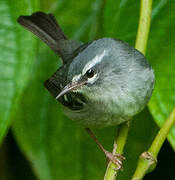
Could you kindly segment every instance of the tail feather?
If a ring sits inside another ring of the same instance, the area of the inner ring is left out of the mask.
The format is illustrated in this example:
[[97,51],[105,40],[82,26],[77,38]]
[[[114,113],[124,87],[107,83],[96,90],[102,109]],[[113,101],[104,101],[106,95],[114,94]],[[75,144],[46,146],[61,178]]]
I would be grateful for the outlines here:
[[59,48],[59,43],[61,40],[65,40],[67,39],[57,22],[55,18],[52,14],[48,14],[41,12],[37,12],[35,13],[34,13],[30,16],[20,16],[18,19],[18,23],[20,24],[33,33],[46,43],[53,51],[62,57],[64,55],[60,46]]

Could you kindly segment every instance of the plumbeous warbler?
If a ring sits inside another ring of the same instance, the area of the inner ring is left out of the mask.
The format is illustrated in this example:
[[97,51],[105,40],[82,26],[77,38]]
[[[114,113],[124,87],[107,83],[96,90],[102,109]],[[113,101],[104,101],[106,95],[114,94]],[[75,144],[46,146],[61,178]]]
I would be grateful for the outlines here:
[[62,65],[49,79],[45,81],[45,86],[48,90],[63,106],[65,114],[71,119],[82,125],[96,142],[110,160],[121,168],[123,156],[119,155],[114,155],[103,148],[90,129],[90,127],[104,127],[117,125],[129,120],[143,109],[150,99],[154,86],[154,72],[143,54],[123,41],[112,38],[101,38],[88,43],[84,43],[68,39],[63,32],[52,14],[48,14],[41,12],[37,12],[29,16],[21,16],[18,18],[18,22],[27,29],[33,33],[46,43],[56,54],[62,58]]

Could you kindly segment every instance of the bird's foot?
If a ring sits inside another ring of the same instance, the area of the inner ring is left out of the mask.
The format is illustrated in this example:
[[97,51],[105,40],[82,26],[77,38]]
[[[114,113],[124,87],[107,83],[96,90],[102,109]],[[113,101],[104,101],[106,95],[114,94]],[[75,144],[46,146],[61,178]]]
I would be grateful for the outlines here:
[[120,154],[112,154],[111,152],[107,151],[105,151],[105,154],[106,156],[109,160],[110,161],[116,165],[118,167],[116,168],[115,169],[115,170],[119,170],[122,169],[122,161],[125,160],[125,157]]
[[117,167],[114,169],[117,170],[122,169],[122,161],[125,160],[125,157],[120,154],[114,154],[104,149],[104,148],[98,140],[93,133],[89,128],[85,128],[85,129],[87,132],[96,143],[105,154],[108,160],[115,164]]

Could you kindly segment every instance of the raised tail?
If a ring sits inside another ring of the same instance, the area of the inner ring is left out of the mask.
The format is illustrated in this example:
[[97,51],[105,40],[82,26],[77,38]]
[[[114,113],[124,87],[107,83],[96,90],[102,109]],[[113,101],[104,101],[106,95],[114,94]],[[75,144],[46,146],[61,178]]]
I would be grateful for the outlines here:
[[[17,21],[20,24],[33,33],[46,43],[53,51],[64,59],[65,59],[65,53],[66,55],[71,52],[66,52],[69,51],[74,50],[74,43],[72,45],[72,41],[67,39],[65,35],[58,24],[55,18],[52,14],[47,14],[43,12],[36,12],[29,16],[20,16]],[[76,45],[77,47],[75,47],[76,49],[79,45],[80,44]],[[73,45],[73,50],[72,48]]]

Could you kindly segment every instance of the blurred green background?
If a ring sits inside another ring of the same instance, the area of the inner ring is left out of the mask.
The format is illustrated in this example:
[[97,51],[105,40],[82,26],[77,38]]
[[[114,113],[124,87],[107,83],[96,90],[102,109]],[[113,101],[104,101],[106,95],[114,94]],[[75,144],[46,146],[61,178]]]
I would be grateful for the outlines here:
[[[85,42],[102,37],[111,37],[118,38],[125,41],[134,46],[138,26],[140,1],[132,0],[40,0],[0,0],[0,108],[0,141],[1,145],[0,154],[0,180],[68,180],[99,180],[103,179],[106,166],[106,160],[103,154],[85,132],[83,129],[64,116],[59,105],[50,95],[44,87],[43,83],[60,65],[60,60],[46,45],[37,38],[17,24],[16,20],[19,15],[28,15],[36,11],[40,10],[54,14],[66,35],[71,38]],[[131,177],[136,167],[138,157],[142,152],[148,148],[158,130],[158,126],[161,126],[175,106],[175,22],[175,0],[153,0],[152,21],[146,56],[153,67],[156,77],[156,84],[154,92],[148,108],[134,118],[131,124],[129,135],[124,154],[127,159],[124,163],[124,171],[119,173],[118,180],[129,180]],[[146,176],[145,179],[162,179],[166,178],[174,180],[173,175],[175,168],[171,165],[175,160],[174,152],[175,146],[175,126],[171,131],[168,137],[171,147],[167,141],[160,154],[158,166],[154,172]],[[112,150],[113,141],[116,133],[116,127],[94,130],[97,136],[107,149]]]

